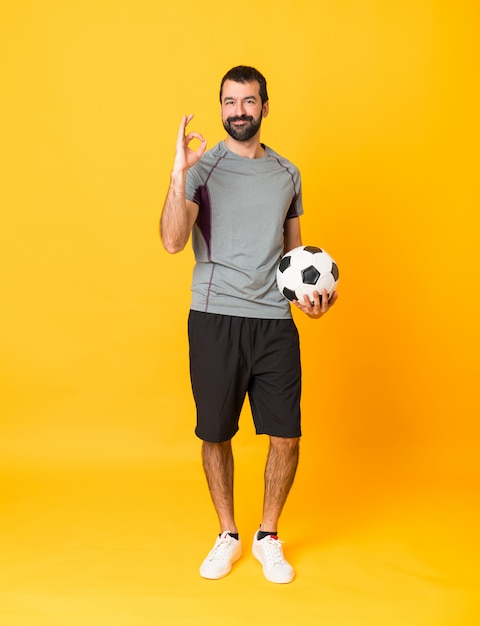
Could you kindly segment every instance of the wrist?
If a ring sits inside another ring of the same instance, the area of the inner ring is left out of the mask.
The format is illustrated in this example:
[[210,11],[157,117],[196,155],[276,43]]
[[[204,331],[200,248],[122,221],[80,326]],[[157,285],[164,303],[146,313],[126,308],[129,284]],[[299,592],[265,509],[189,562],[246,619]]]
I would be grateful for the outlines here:
[[181,169],[173,168],[170,175],[170,179],[172,184],[179,184],[184,185],[188,168],[184,169]]

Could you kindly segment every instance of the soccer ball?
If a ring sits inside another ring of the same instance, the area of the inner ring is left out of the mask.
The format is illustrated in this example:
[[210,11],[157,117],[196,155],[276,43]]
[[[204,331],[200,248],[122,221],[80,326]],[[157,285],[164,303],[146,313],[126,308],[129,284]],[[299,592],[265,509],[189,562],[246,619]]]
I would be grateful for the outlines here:
[[313,303],[313,292],[318,291],[321,297],[321,291],[326,288],[329,298],[338,283],[339,275],[339,270],[333,259],[325,250],[314,246],[300,246],[288,252],[283,256],[278,267],[276,276],[278,288],[284,297],[289,301],[298,300],[303,301],[305,293]]

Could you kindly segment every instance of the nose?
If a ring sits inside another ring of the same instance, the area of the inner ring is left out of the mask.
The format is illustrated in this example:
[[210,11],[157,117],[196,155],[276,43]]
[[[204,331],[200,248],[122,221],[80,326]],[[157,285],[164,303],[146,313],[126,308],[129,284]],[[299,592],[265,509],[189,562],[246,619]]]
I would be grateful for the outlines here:
[[234,115],[237,116],[241,116],[245,114],[245,109],[244,105],[242,101],[239,101],[235,103],[234,111]]

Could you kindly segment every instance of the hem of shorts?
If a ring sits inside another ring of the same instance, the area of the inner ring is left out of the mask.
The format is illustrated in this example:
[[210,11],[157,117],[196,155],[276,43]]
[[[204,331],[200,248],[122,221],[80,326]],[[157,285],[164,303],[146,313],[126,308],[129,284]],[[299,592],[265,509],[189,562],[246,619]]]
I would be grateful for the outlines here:
[[200,434],[199,433],[197,427],[195,430],[195,434],[197,438],[204,442],[209,443],[215,444],[216,443],[221,444],[219,443],[224,443],[231,440],[238,433],[239,429],[239,428],[236,429],[234,433],[230,436],[225,438],[215,438],[217,439],[206,438]]
[[263,431],[256,431],[256,435],[261,436],[259,435],[263,435],[284,439],[291,439],[300,438],[302,437],[302,433],[300,430],[299,434],[287,435],[283,434],[279,435],[280,434],[274,434],[270,432],[266,432],[262,430]]

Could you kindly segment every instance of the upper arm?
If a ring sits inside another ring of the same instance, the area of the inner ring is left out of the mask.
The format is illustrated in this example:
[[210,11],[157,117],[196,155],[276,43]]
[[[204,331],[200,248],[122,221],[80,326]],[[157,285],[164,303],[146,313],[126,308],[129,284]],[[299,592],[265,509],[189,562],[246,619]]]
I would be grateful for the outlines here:
[[297,247],[302,245],[301,233],[300,226],[300,222],[298,217],[294,218],[286,219],[284,226],[284,253],[285,253]]
[[186,199],[186,205],[188,220],[188,231],[190,234],[192,230],[198,216],[199,210],[199,205],[192,201]]

